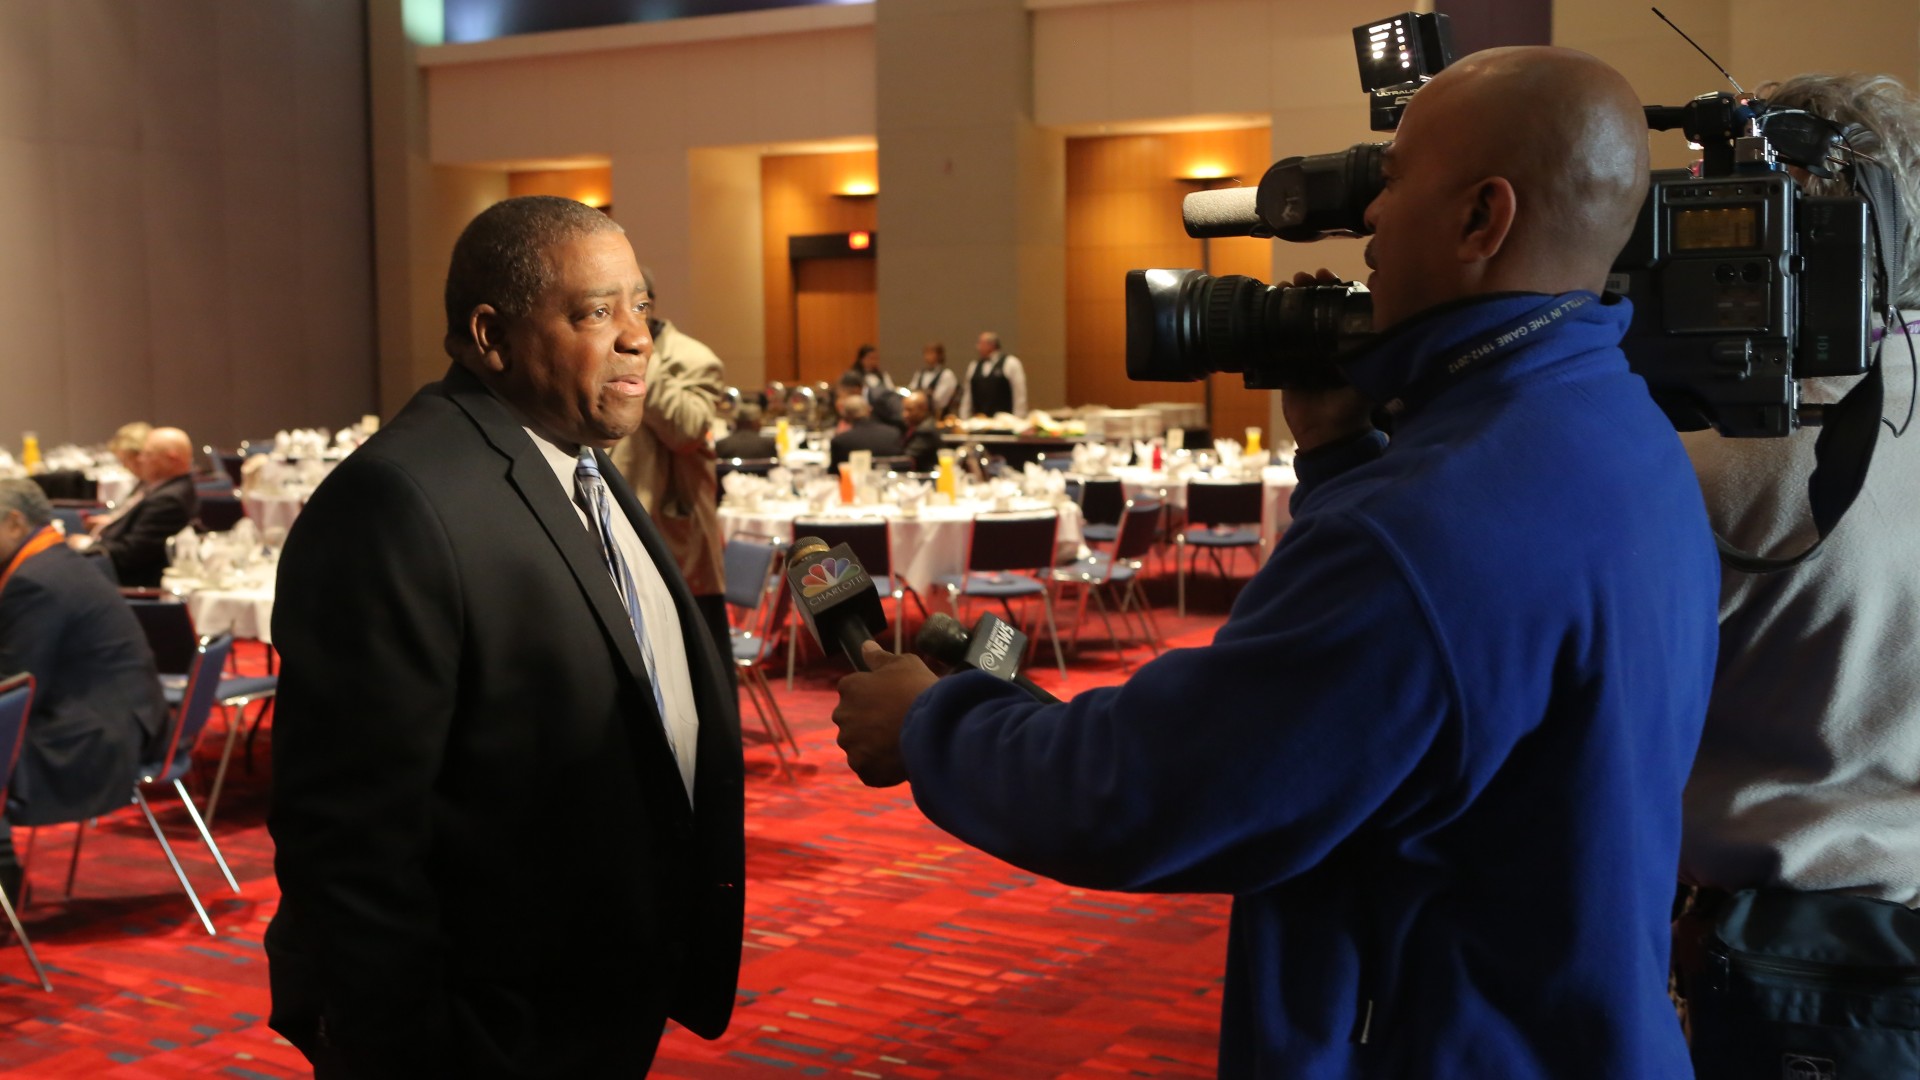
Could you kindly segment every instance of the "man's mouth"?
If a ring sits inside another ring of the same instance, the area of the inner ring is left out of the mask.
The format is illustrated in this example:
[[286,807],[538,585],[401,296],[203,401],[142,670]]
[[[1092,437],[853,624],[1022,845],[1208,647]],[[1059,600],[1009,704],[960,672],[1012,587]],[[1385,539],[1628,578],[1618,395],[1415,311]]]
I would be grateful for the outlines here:
[[609,383],[616,393],[629,397],[639,397],[645,395],[646,385],[644,378],[638,374],[615,377]]

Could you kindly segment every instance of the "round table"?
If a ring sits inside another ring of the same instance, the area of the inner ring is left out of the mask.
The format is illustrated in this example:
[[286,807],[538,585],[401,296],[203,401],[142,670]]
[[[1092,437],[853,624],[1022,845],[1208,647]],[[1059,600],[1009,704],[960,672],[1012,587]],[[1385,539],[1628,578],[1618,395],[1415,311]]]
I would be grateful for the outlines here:
[[269,493],[247,493],[241,498],[246,517],[253,520],[264,537],[272,529],[279,528],[282,540],[303,508],[309,493],[303,490]]
[[[811,511],[803,500],[766,500],[753,509],[722,505],[719,515],[724,539],[746,532],[789,542],[793,539],[793,522],[799,518],[853,521],[883,519],[887,522],[893,573],[925,596],[939,577],[965,573],[971,525],[977,514],[1002,512],[991,501],[965,500],[956,506],[923,506],[915,516],[903,515],[897,506],[880,504],[848,506],[832,503],[820,511]],[[1004,512],[1010,514],[1060,512],[1056,545],[1067,555],[1077,555],[1083,543],[1079,508],[1070,502],[1059,506],[1036,499],[1016,497]]]
[[245,580],[221,586],[208,585],[196,579],[166,576],[161,587],[184,598],[198,635],[209,636],[229,631],[237,639],[255,640],[272,644],[271,626],[275,594],[273,580],[270,573],[263,583]]
[[109,506],[115,506],[130,495],[139,482],[130,471],[118,466],[106,466],[98,469],[95,475],[96,485],[96,500]]

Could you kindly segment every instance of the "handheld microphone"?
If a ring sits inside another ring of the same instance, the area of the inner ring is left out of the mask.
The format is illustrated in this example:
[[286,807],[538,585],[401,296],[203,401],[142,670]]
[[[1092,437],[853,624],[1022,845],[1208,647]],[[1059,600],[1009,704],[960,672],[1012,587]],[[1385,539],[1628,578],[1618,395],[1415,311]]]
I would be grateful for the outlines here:
[[1034,699],[1043,703],[1058,703],[1059,699],[1034,683],[1018,670],[1019,659],[1026,649],[1028,637],[1001,618],[990,613],[982,616],[970,634],[954,617],[937,612],[929,617],[915,639],[916,649],[952,667],[964,667],[982,671],[1020,687]]
[[786,574],[794,602],[812,636],[826,652],[842,651],[858,671],[869,670],[861,655],[861,646],[886,629],[885,613],[874,583],[846,543],[831,548],[820,538],[806,537],[795,540]]

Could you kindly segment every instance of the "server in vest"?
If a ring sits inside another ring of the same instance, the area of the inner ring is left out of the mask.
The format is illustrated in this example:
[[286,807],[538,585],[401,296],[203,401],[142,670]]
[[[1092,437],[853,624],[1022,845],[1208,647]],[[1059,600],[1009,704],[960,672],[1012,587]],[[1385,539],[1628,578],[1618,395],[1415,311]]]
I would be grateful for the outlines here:
[[1028,411],[1028,398],[1024,368],[1020,359],[1006,352],[997,333],[986,331],[976,341],[977,359],[970,363],[963,381],[959,415],[963,418],[1009,413],[1024,418]]
[[943,343],[931,342],[923,350],[923,368],[910,380],[909,389],[927,394],[932,419],[938,421],[954,415],[959,403],[959,380],[946,363],[946,352]]
[[[726,1030],[733,1005],[742,937],[743,785],[739,728],[710,635],[665,543],[605,451],[642,424],[650,305],[633,248],[610,217],[571,200],[531,195],[485,209],[455,243],[446,289],[450,367],[321,484],[291,532],[279,570],[273,637],[284,658],[275,723],[272,832],[282,902],[266,934],[275,1028],[314,1061],[317,1078],[566,1078],[643,1076],[668,1017],[709,1039]],[[565,910],[545,912],[531,883],[554,883]]]

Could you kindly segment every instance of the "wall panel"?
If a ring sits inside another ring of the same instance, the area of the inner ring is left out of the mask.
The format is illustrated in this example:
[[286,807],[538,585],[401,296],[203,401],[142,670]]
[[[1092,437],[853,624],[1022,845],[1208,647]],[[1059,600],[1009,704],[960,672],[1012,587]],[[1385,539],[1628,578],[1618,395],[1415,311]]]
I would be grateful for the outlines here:
[[[791,382],[813,369],[801,364],[794,319],[794,278],[788,255],[789,236],[875,230],[877,198],[839,198],[834,194],[854,182],[874,183],[878,174],[877,152],[868,150],[818,154],[770,155],[761,160],[762,252],[766,345],[766,379]],[[850,352],[828,380],[852,362]]]
[[[1270,132],[1264,126],[1223,131],[1084,137],[1067,142],[1067,390],[1070,403],[1129,407],[1160,401],[1199,402],[1205,394],[1201,384],[1135,383],[1125,376],[1124,276],[1128,269],[1156,267],[1199,268],[1202,260],[1200,242],[1186,236],[1179,211],[1183,198],[1203,185],[1178,179],[1201,172],[1217,172],[1255,182],[1268,163]],[[1235,377],[1214,378],[1215,426],[1224,433],[1267,424],[1268,393],[1246,391]],[[1264,240],[1228,239],[1211,243],[1211,268],[1215,275],[1238,273],[1268,279],[1272,245]]]

